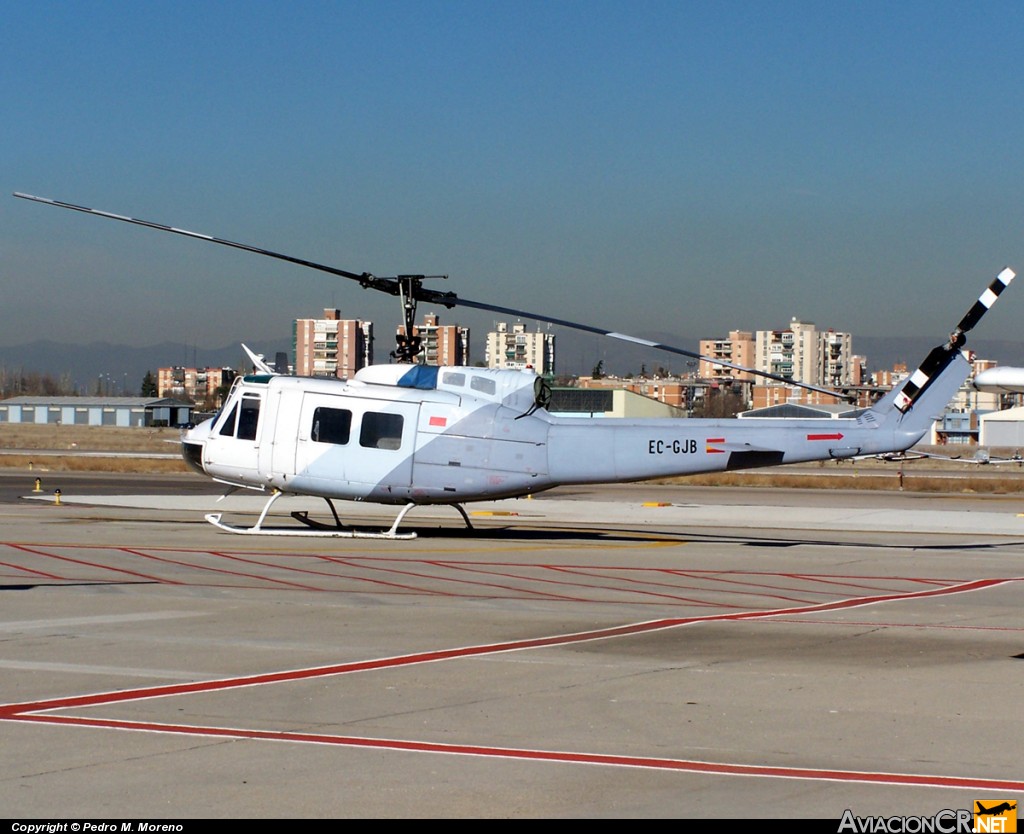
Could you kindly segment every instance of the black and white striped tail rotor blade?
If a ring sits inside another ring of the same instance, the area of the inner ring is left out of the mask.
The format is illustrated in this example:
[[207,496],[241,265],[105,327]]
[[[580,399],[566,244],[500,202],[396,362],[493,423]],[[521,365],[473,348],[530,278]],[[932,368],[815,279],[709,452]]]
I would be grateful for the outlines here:
[[1006,287],[1010,284],[1015,277],[1015,272],[1008,267],[1001,271],[958,324],[955,333],[965,334],[975,327],[984,315],[992,306]]
[[988,311],[1015,276],[1015,272],[1009,268],[1005,268],[986,289],[961,320],[951,335],[948,343],[933,349],[905,384],[897,398],[896,407],[903,412],[909,410],[937,376],[950,364],[966,342],[965,334],[975,327],[982,317]]

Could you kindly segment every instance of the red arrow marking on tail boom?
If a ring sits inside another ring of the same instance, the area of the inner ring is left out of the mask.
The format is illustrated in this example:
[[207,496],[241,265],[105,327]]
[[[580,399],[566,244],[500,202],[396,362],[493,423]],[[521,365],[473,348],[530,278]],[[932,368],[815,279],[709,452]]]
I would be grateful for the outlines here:
[[810,441],[825,440],[839,440],[843,438],[843,434],[839,433],[835,433],[833,434],[809,434],[805,437]]

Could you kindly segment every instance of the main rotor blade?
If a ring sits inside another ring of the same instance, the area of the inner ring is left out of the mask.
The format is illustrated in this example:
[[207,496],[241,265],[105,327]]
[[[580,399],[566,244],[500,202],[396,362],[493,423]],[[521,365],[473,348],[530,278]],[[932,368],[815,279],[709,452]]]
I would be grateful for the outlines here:
[[[15,197],[120,221],[210,242],[262,255],[362,282],[377,280],[369,273],[358,274],[337,268],[265,249],[159,223],[121,215],[51,199],[18,192],[13,192]],[[390,292],[390,288],[377,287],[371,283],[367,285]],[[397,294],[397,288],[392,294]]]
[[[14,191],[15,197],[193,238],[269,257],[357,281],[364,288],[374,289],[396,296],[411,289],[412,297],[417,301],[440,304],[448,308],[460,306],[545,322],[644,346],[652,349],[700,360],[781,383],[838,398],[850,400],[850,396],[833,390],[747,367],[677,347],[639,338],[606,329],[554,317],[461,298],[452,292],[442,292],[425,288],[417,283],[403,283],[401,279],[426,277],[417,276],[379,277],[367,272],[357,273],[262,248],[151,221],[126,216],[61,201]],[[1002,287],[995,291],[995,283],[990,290],[997,296]],[[972,320],[971,327],[984,311],[986,307]],[[975,306],[982,305],[982,299]]]
[[674,354],[709,362],[719,366],[755,375],[791,386],[799,387],[841,399],[846,399],[850,396],[833,390],[793,380],[782,376],[736,364],[671,345],[664,344],[593,326],[553,317],[549,315],[528,312],[457,297],[453,299],[455,306],[462,306],[545,322],[564,327],[592,333]]

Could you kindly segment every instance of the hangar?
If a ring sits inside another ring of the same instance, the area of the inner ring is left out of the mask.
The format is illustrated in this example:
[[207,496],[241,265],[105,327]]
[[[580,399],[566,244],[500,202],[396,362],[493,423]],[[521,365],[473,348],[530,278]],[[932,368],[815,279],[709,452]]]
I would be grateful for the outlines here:
[[1001,411],[984,414],[979,417],[980,431],[980,445],[988,447],[1024,447],[1024,406]]
[[195,405],[170,398],[126,397],[52,397],[19,396],[0,400],[0,423],[134,427],[173,427],[191,424]]

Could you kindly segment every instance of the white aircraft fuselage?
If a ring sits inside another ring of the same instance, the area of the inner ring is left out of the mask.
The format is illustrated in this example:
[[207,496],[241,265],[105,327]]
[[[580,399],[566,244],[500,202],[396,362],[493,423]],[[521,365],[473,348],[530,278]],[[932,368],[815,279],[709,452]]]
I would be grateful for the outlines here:
[[[272,492],[257,522],[248,530],[224,523],[218,513],[206,517],[224,531],[253,534],[292,534],[261,527],[275,499],[286,493],[325,497],[336,522],[330,531],[304,513],[292,513],[315,534],[361,537],[368,534],[344,528],[331,501],[335,498],[405,505],[388,531],[372,537],[398,538],[397,528],[410,509],[421,504],[452,504],[472,528],[462,503],[529,494],[559,485],[626,481],[904,451],[920,440],[970,373],[963,351],[966,338],[1016,275],[1008,266],[989,284],[951,332],[948,341],[932,350],[911,377],[859,416],[834,420],[600,420],[561,418],[546,412],[547,391],[534,373],[406,364],[370,366],[348,381],[288,377],[274,374],[261,358],[253,364],[265,373],[238,379],[221,414],[184,434],[181,452],[192,467],[225,483]],[[764,378],[831,394],[824,388],[604,328],[463,297],[425,287],[428,275],[379,276],[356,272],[173,226],[18,192],[16,197],[221,245],[314,269],[399,298],[405,322],[394,355],[410,363],[423,351],[414,327],[416,304],[422,300],[448,308],[458,306],[554,324],[732,368]]]
[[395,504],[452,504],[525,495],[560,485],[619,482],[855,456],[907,449],[919,440],[967,375],[968,363],[960,355],[907,414],[893,406],[897,391],[857,417],[838,419],[599,419],[558,417],[537,406],[538,377],[534,372],[472,368],[388,365],[363,368],[351,381],[271,375],[249,375],[236,382],[221,413],[184,434],[183,455],[193,467],[226,484],[288,493]]

